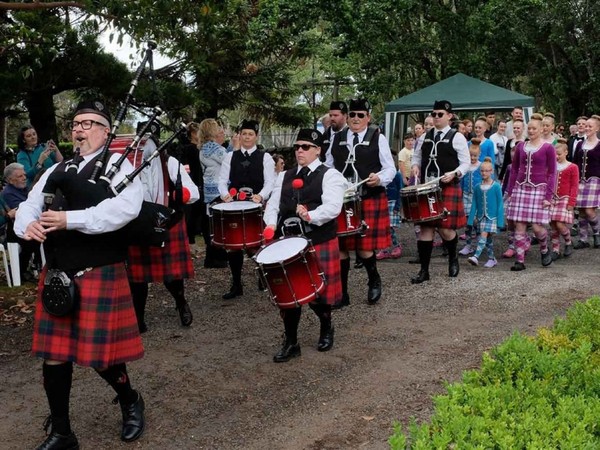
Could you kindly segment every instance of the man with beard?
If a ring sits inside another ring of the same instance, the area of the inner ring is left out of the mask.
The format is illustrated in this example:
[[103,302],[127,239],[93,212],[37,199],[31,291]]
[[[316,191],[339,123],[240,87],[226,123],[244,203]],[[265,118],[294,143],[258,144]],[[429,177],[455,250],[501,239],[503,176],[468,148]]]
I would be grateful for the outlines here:
[[333,142],[335,135],[347,127],[347,118],[348,108],[346,103],[342,101],[332,101],[330,105],[329,116],[331,124],[325,131],[323,134],[322,146],[324,149],[320,156],[321,161],[325,162],[331,168],[333,158],[332,158],[330,153],[331,147],[331,143]]

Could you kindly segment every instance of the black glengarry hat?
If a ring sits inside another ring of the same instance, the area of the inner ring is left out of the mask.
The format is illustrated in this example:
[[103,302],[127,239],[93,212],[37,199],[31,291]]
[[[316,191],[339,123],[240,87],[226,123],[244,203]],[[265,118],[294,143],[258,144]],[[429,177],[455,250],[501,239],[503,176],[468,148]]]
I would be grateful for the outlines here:
[[447,112],[452,112],[452,105],[449,101],[445,100],[436,100],[433,106],[433,110],[443,110]]
[[338,110],[342,112],[343,114],[347,114],[348,112],[348,105],[343,101],[332,101],[330,105],[329,110]]
[[322,140],[322,134],[318,130],[306,128],[304,129],[300,129],[297,136],[296,141],[306,141],[318,146],[321,146]]
[[103,117],[108,121],[109,125],[112,125],[112,122],[110,114],[107,108],[101,101],[97,100],[87,100],[79,103],[75,111],[74,116],[81,114],[91,113],[99,115]]
[[349,111],[365,111],[369,112],[371,111],[371,107],[370,103],[367,99],[361,98],[359,99],[351,99],[349,103]]
[[259,131],[259,124],[257,121],[253,120],[248,120],[244,119],[241,124],[239,128],[240,131],[246,129],[247,129],[254,131],[257,135]]

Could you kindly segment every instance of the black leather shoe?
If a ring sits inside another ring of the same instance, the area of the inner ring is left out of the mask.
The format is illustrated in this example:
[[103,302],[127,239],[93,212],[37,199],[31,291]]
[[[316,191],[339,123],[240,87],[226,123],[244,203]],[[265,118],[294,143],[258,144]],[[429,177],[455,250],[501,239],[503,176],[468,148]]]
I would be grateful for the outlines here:
[[222,298],[226,300],[232,299],[243,295],[243,288],[241,284],[237,285],[238,284],[233,284],[230,289],[230,291],[225,294],[223,294]]
[[429,272],[423,269],[419,271],[419,272],[416,276],[411,278],[411,283],[414,284],[420,284],[430,279]]
[[71,432],[69,435],[62,435],[52,431],[46,439],[41,445],[37,447],[37,450],[79,450],[79,446],[78,441],[74,433]]
[[376,279],[369,283],[368,293],[367,300],[370,305],[374,304],[378,302],[382,294],[381,278],[378,276]]
[[324,352],[328,351],[333,347],[334,339],[334,328],[332,324],[327,330],[321,332],[317,347],[318,352]]
[[522,271],[526,269],[525,265],[523,263],[519,262],[515,262],[513,266],[509,269],[512,271]]
[[572,247],[575,249],[580,249],[589,248],[590,246],[590,244],[589,243],[585,241],[580,240]]
[[542,266],[546,267],[553,263],[552,254],[553,253],[549,251],[549,250],[545,253],[542,253],[541,256],[541,260]]
[[458,256],[451,261],[449,261],[449,277],[457,277],[459,273],[459,263]]
[[136,392],[138,397],[136,401],[130,404],[120,405],[122,413],[123,421],[121,439],[126,442],[130,442],[139,438],[143,433],[145,425],[144,417],[145,403],[140,393]]
[[185,327],[189,327],[192,324],[193,320],[193,315],[189,305],[187,301],[186,300],[183,304],[177,307],[179,313],[181,324],[181,325]]
[[596,248],[600,248],[600,235],[595,235],[597,234],[593,235],[593,247]]
[[410,265],[411,264],[420,264],[420,258],[421,257],[417,256],[413,259],[408,261]]
[[332,305],[332,309],[340,309],[344,307],[344,306],[348,306],[350,305],[349,294],[345,293],[343,295],[342,293],[342,298],[341,302]]
[[567,246],[566,244],[563,252],[563,256],[565,257],[569,257],[572,254],[573,250],[573,246],[572,244],[568,244]]
[[148,328],[145,322],[140,322],[142,323],[138,323],[138,325],[139,333],[142,334],[148,331]]
[[277,354],[273,357],[273,361],[277,363],[286,362],[292,358],[297,357],[301,355],[301,350],[299,344],[292,344],[284,342],[283,346]]

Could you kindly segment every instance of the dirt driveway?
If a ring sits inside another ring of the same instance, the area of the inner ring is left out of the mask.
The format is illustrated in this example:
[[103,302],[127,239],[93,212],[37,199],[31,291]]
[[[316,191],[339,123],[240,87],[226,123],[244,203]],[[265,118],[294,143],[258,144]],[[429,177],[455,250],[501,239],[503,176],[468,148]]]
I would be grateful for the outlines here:
[[[147,315],[149,330],[144,336],[147,357],[129,365],[134,386],[144,394],[147,407],[147,432],[133,445],[119,442],[120,410],[110,403],[114,394],[93,371],[76,367],[72,395],[72,422],[83,449],[385,449],[395,419],[407,424],[412,416],[425,421],[432,412],[431,396],[442,391],[444,380],[457,381],[463,370],[478,367],[482,353],[517,330],[532,334],[538,327],[548,325],[576,301],[600,292],[600,250],[577,250],[569,260],[559,260],[548,268],[541,268],[536,246],[528,257],[526,271],[514,274],[508,270],[512,262],[502,261],[495,269],[474,268],[463,262],[458,280],[446,277],[446,261],[440,256],[433,258],[433,281],[413,287],[408,279],[417,269],[407,261],[414,255],[414,236],[407,226],[401,232],[406,249],[402,259],[380,263],[384,281],[384,297],[376,307],[364,303],[366,279],[363,269],[351,272],[351,306],[335,313],[336,338],[333,351],[317,353],[318,323],[313,313],[305,307],[299,334],[303,356],[284,364],[273,364],[272,357],[281,344],[282,326],[276,309],[255,288],[251,261],[245,264],[246,296],[232,301],[220,300],[229,283],[227,271],[198,269],[196,280],[187,282],[187,291],[196,318],[191,329],[181,329],[170,298],[162,286],[153,286]],[[32,449],[44,439],[42,424],[48,410],[41,382],[41,363],[28,355],[31,339],[31,318],[22,325],[0,324],[0,446],[4,449]],[[6,295],[0,304],[0,309],[15,302]],[[503,251],[504,243],[499,239],[497,252]]]

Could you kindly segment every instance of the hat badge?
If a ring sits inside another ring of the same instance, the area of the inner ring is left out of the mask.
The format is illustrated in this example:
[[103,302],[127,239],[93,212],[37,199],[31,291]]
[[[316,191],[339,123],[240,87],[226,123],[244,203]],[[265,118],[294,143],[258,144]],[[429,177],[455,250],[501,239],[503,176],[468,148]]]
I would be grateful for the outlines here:
[[318,135],[317,133],[313,131],[311,134],[311,136],[313,140],[317,140],[318,139]]
[[95,101],[94,104],[95,109],[99,110],[97,111],[102,111],[104,110],[104,106],[101,102],[97,101]]

